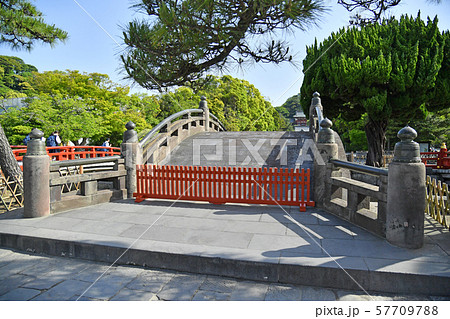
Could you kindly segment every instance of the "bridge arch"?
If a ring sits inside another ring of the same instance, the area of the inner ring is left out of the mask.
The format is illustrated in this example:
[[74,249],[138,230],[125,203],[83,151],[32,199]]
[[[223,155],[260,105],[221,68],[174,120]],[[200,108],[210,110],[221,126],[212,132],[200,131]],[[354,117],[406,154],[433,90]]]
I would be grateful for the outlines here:
[[187,109],[174,114],[166,118],[157,125],[139,141],[139,145],[142,149],[143,163],[154,164],[158,164],[162,162],[177,145],[187,138],[201,132],[209,131],[213,131],[217,132],[226,130],[224,126],[217,117],[210,113],[206,102],[206,98],[202,96],[199,109]]

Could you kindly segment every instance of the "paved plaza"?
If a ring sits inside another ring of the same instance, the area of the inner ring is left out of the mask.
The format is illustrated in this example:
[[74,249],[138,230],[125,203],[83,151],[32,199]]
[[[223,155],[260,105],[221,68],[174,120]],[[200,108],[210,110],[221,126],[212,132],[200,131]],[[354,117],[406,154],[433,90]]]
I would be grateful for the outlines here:
[[166,270],[127,266],[113,266],[103,263],[58,257],[54,257],[23,253],[8,249],[0,248],[0,301],[22,301],[26,300],[43,301],[65,301],[69,300],[92,301],[108,300],[115,301],[184,301],[188,300],[199,301],[331,301],[339,300],[344,301],[407,301],[450,300],[444,297],[419,295],[379,294],[372,294],[368,295],[361,291],[339,290],[307,286],[267,283],[239,280],[226,277],[186,273]]
[[[403,249],[391,245],[385,240],[319,209],[309,207],[307,212],[299,212],[298,207],[282,207],[258,205],[216,205],[194,202],[176,202],[160,200],[147,200],[136,205],[131,199],[76,209],[46,217],[29,219],[23,218],[20,210],[0,215],[0,299],[5,300],[75,300],[83,294],[81,299],[106,300],[352,300],[372,300],[364,291],[377,298],[412,300],[448,299],[450,295],[450,233],[427,216],[424,247],[416,250]],[[83,293],[105,270],[109,270],[84,295]]]

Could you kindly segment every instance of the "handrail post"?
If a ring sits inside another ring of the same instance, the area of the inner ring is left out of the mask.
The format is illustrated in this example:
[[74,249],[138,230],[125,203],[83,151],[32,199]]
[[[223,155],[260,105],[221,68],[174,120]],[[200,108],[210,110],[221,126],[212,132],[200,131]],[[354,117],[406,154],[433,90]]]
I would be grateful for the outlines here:
[[44,143],[41,139],[45,133],[37,129],[33,129],[30,134],[31,139],[28,143],[27,148],[27,152],[23,159],[24,172],[23,176],[24,192],[24,217],[37,217],[48,216],[50,213],[50,188],[49,184],[50,168],[50,161]]
[[394,150],[394,156],[393,160],[389,166],[388,175],[388,186],[386,220],[386,237],[389,242],[397,246],[407,248],[418,248],[422,247],[424,238],[424,216],[426,204],[426,175],[425,167],[420,158],[420,151],[419,144],[412,140],[418,136],[415,130],[408,126],[400,130],[397,135],[401,141],[396,144]]
[[329,180],[333,173],[329,163],[330,159],[336,159],[338,154],[338,145],[335,143],[334,132],[331,128],[332,122],[326,118],[320,122],[321,129],[319,130],[317,142],[317,148],[322,158],[316,158],[314,162],[314,200],[318,207],[324,207],[326,201],[331,199],[331,184]]
[[204,120],[205,132],[208,132],[209,130],[209,125],[210,121],[209,110],[207,103],[206,97],[205,96],[201,96],[201,100],[199,104],[199,109],[202,109],[203,111]]
[[126,180],[127,198],[132,198],[134,193],[136,192],[136,187],[137,183],[136,178],[136,165],[142,164],[142,149],[138,142],[137,133],[134,129],[136,126],[133,122],[129,121],[125,126],[128,130],[123,133],[123,141],[121,147],[121,153],[123,158],[125,158],[125,165],[127,173]]
[[[318,92],[314,92],[309,111],[309,122],[310,120],[309,126],[309,130],[313,135],[315,143],[316,141],[317,143],[317,139],[319,128],[320,123],[316,121],[315,117],[318,116],[316,108],[317,106],[323,114],[323,107],[321,103],[320,95]],[[317,118],[317,121],[321,121],[321,120]]]

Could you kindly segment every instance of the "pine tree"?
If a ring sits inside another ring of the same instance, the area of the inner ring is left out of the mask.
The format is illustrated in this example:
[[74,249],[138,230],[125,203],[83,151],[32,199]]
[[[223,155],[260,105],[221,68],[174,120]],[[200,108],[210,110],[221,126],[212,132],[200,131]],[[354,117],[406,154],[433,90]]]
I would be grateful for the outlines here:
[[[42,13],[29,1],[23,0],[0,0],[0,45],[5,44],[10,46],[15,49],[22,49],[31,50],[35,42],[42,42],[52,45],[59,40],[63,40],[67,37],[67,33],[57,28],[53,25],[49,25],[45,23],[42,17]],[[3,129],[0,125],[0,167],[4,175],[16,179],[22,177],[22,173],[13,154]]]
[[448,69],[450,38],[448,32],[439,32],[437,18],[426,23],[420,19],[420,12],[417,18],[403,16],[398,20],[392,18],[379,24],[373,24],[358,28],[342,29],[333,34],[319,45],[317,43],[307,48],[307,56],[303,62],[305,75],[301,90],[302,106],[306,107],[314,91],[320,91],[326,116],[331,118],[341,114],[345,120],[356,120],[367,112],[367,120],[365,131],[369,147],[367,165],[377,165],[381,163],[385,140],[385,132],[391,119],[407,124],[411,120],[425,117],[427,110],[438,110],[449,106],[449,74]]
[[31,50],[35,42],[43,42],[52,45],[57,41],[66,39],[67,33],[53,25],[45,24],[42,14],[30,1],[24,0],[0,0],[0,43],[4,43],[9,45],[15,49],[22,49]]
[[231,0],[141,0],[133,7],[150,16],[148,20],[134,20],[126,26],[123,34],[127,52],[121,56],[124,68],[128,76],[144,88],[162,90],[166,87],[185,84],[200,78],[208,71],[226,68],[230,63],[235,62],[241,65],[254,62],[279,63],[293,60],[287,43],[267,37],[279,30],[292,30],[296,28],[304,29],[316,21],[317,16],[323,11],[321,0]]

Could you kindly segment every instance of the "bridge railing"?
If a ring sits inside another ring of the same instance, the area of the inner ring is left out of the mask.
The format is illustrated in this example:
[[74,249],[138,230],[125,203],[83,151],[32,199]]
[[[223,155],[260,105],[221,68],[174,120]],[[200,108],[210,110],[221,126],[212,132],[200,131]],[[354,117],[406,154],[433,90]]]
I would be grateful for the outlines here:
[[424,215],[426,204],[426,181],[425,166],[421,160],[419,144],[413,141],[417,136],[417,132],[408,126],[400,130],[397,135],[402,140],[395,145],[394,154],[389,170],[338,160],[338,141],[337,134],[331,129],[332,123],[327,117],[319,123],[320,128],[316,135],[318,117],[322,110],[320,95],[316,92],[313,97],[310,109],[310,117],[315,118],[311,125],[312,132],[315,139],[318,152],[314,164],[314,198],[317,205],[366,229],[386,238],[391,243],[398,246],[408,248],[420,248],[424,241]]
[[[450,169],[450,153],[446,149],[436,152],[420,152],[421,161],[426,165],[424,166],[435,169]],[[367,152],[349,152],[347,156],[348,161],[352,162],[361,163],[365,163],[367,156]],[[393,159],[393,152],[386,152],[383,156],[383,167],[388,166]]]
[[143,163],[157,164],[166,158],[172,149],[186,138],[200,132],[209,131],[226,131],[224,125],[212,114],[210,114],[206,102],[206,98],[202,97],[199,109],[189,109],[183,110],[168,117],[161,122],[142,138],[139,144],[143,151]]
[[446,147],[441,147],[440,151],[436,152],[422,152],[421,155],[421,159],[427,168],[428,167],[435,169],[450,169],[450,152],[448,151],[447,151]]
[[[329,211],[381,236],[385,236],[386,213],[387,205],[388,170],[339,160],[335,159],[331,159],[327,167],[327,177],[325,180],[326,186],[329,190],[324,201],[324,207]],[[340,175],[340,169],[347,169],[352,172],[351,177],[347,177]]]
[[[120,155],[120,147],[93,146],[56,146],[54,147],[46,147],[47,154],[53,159],[51,160],[59,161],[72,160],[77,159],[90,158]],[[23,160],[23,156],[27,153],[27,146],[16,146],[12,145],[11,148],[16,159],[20,164]]]
[[118,154],[113,156],[60,161],[51,161],[50,166],[50,175],[49,179],[51,212],[53,213],[69,209],[91,205],[113,199],[120,199],[125,198],[126,191],[125,186],[125,178],[127,173],[125,167],[125,160]]

